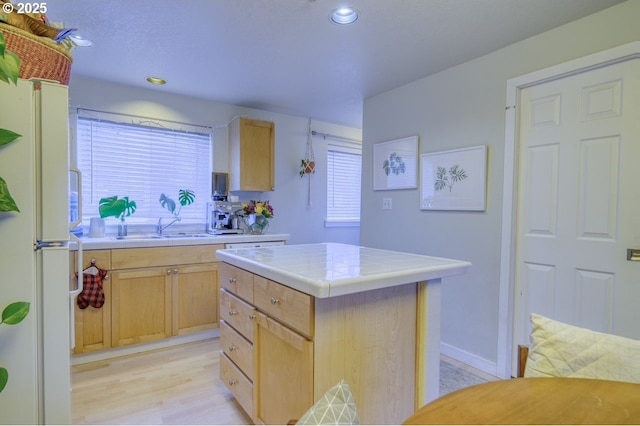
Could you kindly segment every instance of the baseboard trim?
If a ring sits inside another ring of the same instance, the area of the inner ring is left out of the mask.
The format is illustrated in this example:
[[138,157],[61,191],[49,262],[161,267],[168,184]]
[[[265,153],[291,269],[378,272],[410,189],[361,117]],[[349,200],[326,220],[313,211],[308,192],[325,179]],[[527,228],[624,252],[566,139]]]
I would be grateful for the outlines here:
[[160,349],[212,338],[219,337],[220,334],[219,327],[211,330],[180,336],[139,344],[109,349],[83,354],[71,355],[71,366],[79,365],[91,362],[98,361]]
[[450,345],[441,342],[440,348],[441,350],[441,354],[468,365],[493,376],[497,376],[497,364],[495,363]]

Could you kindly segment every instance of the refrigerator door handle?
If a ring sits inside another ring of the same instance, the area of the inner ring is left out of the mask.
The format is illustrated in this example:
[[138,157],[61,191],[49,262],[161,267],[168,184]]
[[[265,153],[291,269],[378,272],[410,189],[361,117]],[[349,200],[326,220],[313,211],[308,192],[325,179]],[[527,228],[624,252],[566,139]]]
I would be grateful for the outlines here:
[[83,290],[83,248],[81,239],[70,233],[70,239],[75,241],[77,244],[77,281],[76,290],[69,290],[69,307],[70,313],[69,317],[70,341],[70,349],[73,351],[75,347],[75,302],[76,298]]
[[82,210],[82,174],[80,170],[73,167],[69,169],[70,174],[75,174],[77,177],[77,191],[78,197],[77,202],[78,216],[76,221],[70,222],[69,226],[69,230],[73,230],[77,226],[79,226],[82,222],[83,215]]
[[69,294],[71,299],[72,300],[83,291],[83,247],[81,239],[77,237],[73,234],[70,234],[70,239],[75,241],[78,247],[77,254],[77,284],[75,290],[70,290]]

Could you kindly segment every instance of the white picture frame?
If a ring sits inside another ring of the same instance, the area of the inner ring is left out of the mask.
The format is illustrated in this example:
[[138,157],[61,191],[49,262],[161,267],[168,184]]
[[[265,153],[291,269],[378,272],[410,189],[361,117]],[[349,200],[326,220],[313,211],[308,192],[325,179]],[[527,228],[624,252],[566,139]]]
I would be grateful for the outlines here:
[[379,143],[373,145],[373,190],[416,189],[418,182],[418,136],[412,136],[408,137]]
[[446,210],[485,211],[486,205],[487,145],[430,153],[421,154],[421,175],[420,210]]

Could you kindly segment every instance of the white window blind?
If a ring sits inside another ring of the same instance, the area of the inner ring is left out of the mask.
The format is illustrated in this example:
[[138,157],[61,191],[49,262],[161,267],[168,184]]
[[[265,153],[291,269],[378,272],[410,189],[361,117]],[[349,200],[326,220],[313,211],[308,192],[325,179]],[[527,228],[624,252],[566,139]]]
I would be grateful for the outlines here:
[[178,196],[179,189],[189,189],[195,192],[195,202],[182,208],[180,215],[183,223],[201,223],[205,221],[206,204],[211,194],[211,133],[202,128],[203,133],[186,131],[78,117],[77,122],[77,162],[82,174],[83,220],[99,216],[98,207],[100,198],[112,196],[127,197],[137,203],[137,211],[126,220],[130,223],[155,223],[161,217],[170,217],[171,213],[159,204],[160,195],[164,193],[179,205]]
[[360,146],[329,144],[327,154],[327,226],[358,226],[360,219],[361,181],[361,168],[362,158]]

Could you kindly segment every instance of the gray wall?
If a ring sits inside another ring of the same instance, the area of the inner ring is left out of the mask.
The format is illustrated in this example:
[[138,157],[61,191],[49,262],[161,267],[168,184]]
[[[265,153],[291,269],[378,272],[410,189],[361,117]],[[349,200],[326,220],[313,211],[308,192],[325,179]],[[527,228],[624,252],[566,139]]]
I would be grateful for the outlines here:
[[[462,276],[445,279],[443,284],[442,333],[443,352],[495,375],[497,358],[498,304],[503,177],[506,81],[511,78],[640,39],[640,1],[633,0],[614,7],[409,84],[365,100],[363,127],[363,179],[361,237],[361,245],[467,260],[473,263],[472,273]],[[419,152],[424,153],[481,145],[488,145],[487,209],[483,212],[420,211],[419,206],[419,189],[387,191],[373,191],[372,144],[419,134]],[[382,210],[382,198],[392,197],[393,210]]]
[[[214,149],[212,161],[213,171],[228,172],[228,135],[227,122],[239,115],[274,121],[276,129],[275,191],[262,193],[249,192],[237,193],[241,200],[256,199],[269,199],[275,210],[275,216],[270,225],[269,232],[286,233],[290,234],[289,244],[322,242],[327,241],[359,244],[359,228],[324,228],[326,210],[326,140],[315,136],[313,144],[316,161],[316,172],[311,178],[312,205],[308,205],[308,181],[298,176],[300,160],[305,156],[308,130],[308,118],[279,114],[170,94],[163,91],[130,87],[73,75],[70,84],[70,104],[76,107],[136,115],[214,127]],[[329,123],[312,121],[312,130],[352,139],[361,139],[361,130]],[[203,224],[205,215],[203,211]]]

